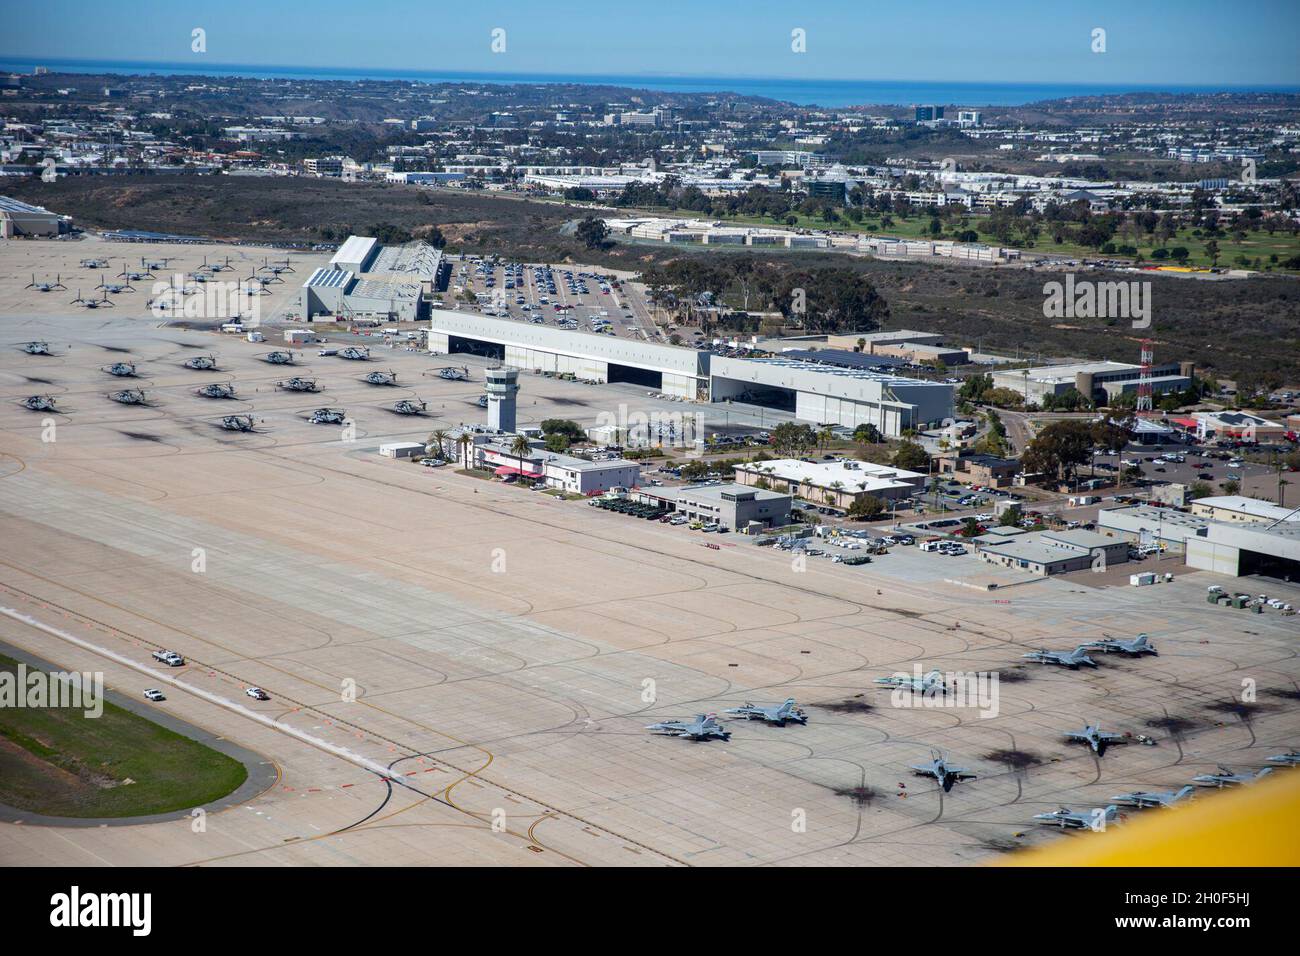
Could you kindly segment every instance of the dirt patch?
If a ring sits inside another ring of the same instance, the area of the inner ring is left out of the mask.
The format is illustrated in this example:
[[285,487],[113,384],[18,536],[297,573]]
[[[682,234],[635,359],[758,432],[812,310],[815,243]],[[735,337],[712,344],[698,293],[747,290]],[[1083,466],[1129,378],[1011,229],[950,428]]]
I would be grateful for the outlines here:
[[844,714],[866,714],[873,711],[874,707],[865,701],[855,698],[850,698],[840,701],[816,703],[810,705],[833,713]]
[[120,434],[133,440],[155,442],[162,442],[163,440],[160,436],[148,433],[125,431],[119,431]]
[[1180,740],[1199,725],[1199,722],[1192,719],[1178,716],[1164,716],[1166,717],[1153,718],[1146,721],[1146,726],[1164,731],[1176,740]]
[[859,806],[869,806],[880,793],[872,787],[863,785],[847,788],[836,788],[833,792],[838,796],[847,797]]
[[1012,770],[1021,771],[1043,763],[1044,758],[1034,753],[1015,749],[998,749],[983,754],[982,759],[992,762],[1001,764]]

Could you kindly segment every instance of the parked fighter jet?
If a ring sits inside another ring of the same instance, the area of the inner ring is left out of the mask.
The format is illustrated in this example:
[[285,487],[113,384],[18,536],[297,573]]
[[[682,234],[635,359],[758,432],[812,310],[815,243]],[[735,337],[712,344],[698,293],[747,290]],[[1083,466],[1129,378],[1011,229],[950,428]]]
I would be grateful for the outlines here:
[[1196,787],[1188,785],[1177,791],[1162,791],[1152,792],[1140,791],[1117,795],[1109,797],[1113,803],[1141,808],[1155,807],[1159,806],[1172,807],[1186,799],[1195,791]]
[[1094,753],[1100,757],[1104,755],[1106,749],[1108,745],[1127,743],[1128,739],[1124,735],[1100,731],[1099,725],[1086,725],[1082,731],[1065,732],[1064,735],[1069,741],[1087,743]]
[[24,407],[33,411],[55,411],[55,400],[52,396],[46,395],[35,395],[27,397],[23,402]]
[[136,377],[136,367],[133,363],[123,362],[119,362],[103,367],[102,370],[111,375],[118,377]]
[[1044,649],[1023,655],[1023,659],[1036,662],[1064,666],[1072,670],[1077,670],[1080,665],[1091,667],[1098,667],[1097,663],[1085,653],[1091,645],[1078,645],[1073,651],[1049,651]]
[[1127,641],[1107,638],[1099,641],[1091,642],[1086,646],[1091,649],[1101,650],[1105,653],[1116,652],[1135,657],[1145,654],[1158,655],[1156,647],[1149,642],[1148,634],[1140,633],[1134,639]]
[[1217,773],[1204,774],[1193,777],[1193,783],[1203,786],[1212,786],[1218,788],[1251,783],[1271,773],[1276,768],[1266,767],[1254,772],[1237,773],[1230,769],[1220,765]]
[[949,792],[955,783],[976,778],[976,774],[963,768],[951,766],[946,763],[941,751],[932,751],[932,761],[925,765],[913,765],[909,768],[917,775],[934,777],[940,784],[944,792]]
[[33,341],[25,343],[21,346],[22,350],[27,354],[34,355],[50,355],[48,343],[43,341]]
[[314,392],[318,390],[315,380],[306,379],[296,376],[287,380],[276,383],[276,387],[285,390],[301,392]]
[[1300,766],[1300,753],[1294,750],[1290,750],[1285,753],[1273,755],[1266,758],[1267,762],[1278,764],[1284,766]]
[[391,386],[397,384],[397,373],[391,370],[387,372],[377,371],[369,373],[361,378],[365,383],[378,386]]
[[1096,808],[1085,811],[1072,811],[1067,806],[1048,813],[1036,814],[1033,819],[1045,824],[1058,826],[1062,829],[1069,828],[1087,828],[1100,831],[1108,824],[1118,818],[1118,807],[1112,803],[1105,808]]
[[224,384],[214,383],[203,386],[196,390],[196,394],[202,397],[217,399],[231,399],[235,397],[235,390],[233,385],[229,384]]
[[137,389],[128,389],[109,393],[108,397],[112,400],[121,404],[130,405],[148,405],[144,391]]
[[321,408],[315,410],[310,417],[311,424],[342,424],[346,418],[346,412],[341,409]]
[[749,702],[740,707],[727,709],[726,713],[745,717],[751,720],[760,720],[780,726],[785,726],[787,722],[793,722],[801,724],[807,724],[807,716],[805,712],[796,706],[795,698],[788,698],[781,705],[767,706],[755,705]]
[[648,725],[645,729],[653,731],[659,734],[700,741],[714,739],[729,740],[731,735],[713,714],[699,714],[691,721],[669,721]]
[[245,432],[249,432],[254,431],[255,426],[255,422],[252,416],[247,416],[233,415],[224,417],[221,419],[221,427],[226,430]]
[[58,290],[65,290],[66,286],[61,281],[61,276],[56,275],[56,280],[52,283],[45,281],[40,283],[36,282],[34,274],[32,274],[32,281],[24,288],[34,288],[40,292],[48,292]]
[[271,364],[294,364],[294,357],[292,351],[281,350],[277,350],[268,353],[264,356],[264,360]]
[[182,363],[185,368],[205,371],[218,370],[217,359],[212,355],[196,356],[186,360]]
[[889,676],[875,679],[875,683],[885,686],[909,689],[915,692],[935,694],[946,694],[948,690],[943,673],[937,669],[933,669],[920,678],[900,672]]
[[338,350],[338,357],[349,360],[368,360],[369,356],[369,351],[368,347],[349,346]]
[[413,401],[404,399],[399,401],[393,405],[392,409],[395,413],[403,415],[419,415],[423,413],[428,404],[418,400]]

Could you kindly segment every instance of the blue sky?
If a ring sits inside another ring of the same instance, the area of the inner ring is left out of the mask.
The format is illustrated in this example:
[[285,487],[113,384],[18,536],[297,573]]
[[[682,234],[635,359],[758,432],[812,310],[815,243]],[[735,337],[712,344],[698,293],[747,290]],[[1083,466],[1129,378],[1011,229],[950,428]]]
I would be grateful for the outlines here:
[[[313,0],[283,4],[267,0],[229,0],[207,4],[170,0],[42,0],[30,2],[3,1],[0,56],[73,58],[227,64],[521,73],[656,75],[1159,85],[1240,86],[1300,85],[1295,45],[1300,25],[1298,0],[1094,0],[1087,2],[1012,0],[814,0],[805,4],[764,0],[656,0],[639,3],[597,0],[447,3],[433,0]],[[190,52],[191,29],[205,28],[209,51],[201,56]],[[496,27],[506,30],[506,53],[491,53],[490,33]],[[791,53],[791,30],[806,30],[807,53]],[[1106,53],[1092,53],[1092,30],[1106,30]]]

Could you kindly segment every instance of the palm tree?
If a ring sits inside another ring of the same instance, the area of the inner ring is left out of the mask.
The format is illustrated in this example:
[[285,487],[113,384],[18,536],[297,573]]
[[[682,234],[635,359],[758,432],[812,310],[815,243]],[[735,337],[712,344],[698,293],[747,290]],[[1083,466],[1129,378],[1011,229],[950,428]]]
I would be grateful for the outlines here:
[[834,434],[831,428],[827,426],[820,431],[817,436],[818,448],[827,448],[834,439]]
[[522,435],[516,435],[510,445],[510,452],[516,456],[519,460],[519,471],[522,477],[524,472],[523,463],[523,459],[531,450],[531,446],[528,439]]
[[467,451],[467,447],[473,444],[473,440],[469,433],[463,431],[456,440],[459,450],[461,463],[467,468],[469,467]]
[[445,429],[441,428],[437,428],[427,437],[425,450],[427,454],[435,454],[440,458],[444,457],[445,453],[445,443],[450,433]]

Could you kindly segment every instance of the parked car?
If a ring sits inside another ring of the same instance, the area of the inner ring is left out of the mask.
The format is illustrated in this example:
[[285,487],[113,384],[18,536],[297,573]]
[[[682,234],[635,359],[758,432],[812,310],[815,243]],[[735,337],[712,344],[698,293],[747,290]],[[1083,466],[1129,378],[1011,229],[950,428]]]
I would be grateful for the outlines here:
[[156,688],[149,688],[144,691],[143,694],[145,698],[151,701],[158,702],[165,700],[166,698],[162,691]]
[[260,688],[255,686],[247,688],[245,692],[247,696],[260,701],[268,701],[271,699],[267,693]]

